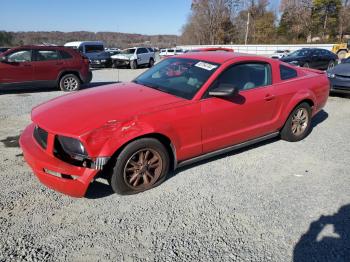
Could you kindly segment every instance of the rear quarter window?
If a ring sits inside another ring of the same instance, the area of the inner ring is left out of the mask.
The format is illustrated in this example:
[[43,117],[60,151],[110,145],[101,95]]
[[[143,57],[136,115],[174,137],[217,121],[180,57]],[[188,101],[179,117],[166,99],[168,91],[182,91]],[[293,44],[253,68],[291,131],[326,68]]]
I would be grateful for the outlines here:
[[72,55],[65,51],[60,50],[59,53],[60,51],[60,55],[61,59],[69,59],[73,58]]
[[291,79],[297,77],[297,71],[295,69],[282,65],[280,65],[280,74],[281,80],[286,80]]

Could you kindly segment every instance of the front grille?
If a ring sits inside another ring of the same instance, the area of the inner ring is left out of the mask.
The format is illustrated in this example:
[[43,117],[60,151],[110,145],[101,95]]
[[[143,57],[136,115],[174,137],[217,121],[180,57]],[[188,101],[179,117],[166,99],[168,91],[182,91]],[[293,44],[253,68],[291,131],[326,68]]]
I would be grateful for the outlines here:
[[38,126],[36,126],[34,130],[34,137],[35,139],[42,148],[46,149],[47,147],[47,145],[48,133],[43,129]]

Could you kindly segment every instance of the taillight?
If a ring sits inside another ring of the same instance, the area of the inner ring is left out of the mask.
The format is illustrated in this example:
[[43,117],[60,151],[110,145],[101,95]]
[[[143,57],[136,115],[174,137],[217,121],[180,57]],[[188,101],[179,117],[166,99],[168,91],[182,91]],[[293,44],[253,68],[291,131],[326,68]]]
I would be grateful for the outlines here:
[[90,63],[89,59],[85,56],[82,55],[83,62],[86,64],[89,64]]

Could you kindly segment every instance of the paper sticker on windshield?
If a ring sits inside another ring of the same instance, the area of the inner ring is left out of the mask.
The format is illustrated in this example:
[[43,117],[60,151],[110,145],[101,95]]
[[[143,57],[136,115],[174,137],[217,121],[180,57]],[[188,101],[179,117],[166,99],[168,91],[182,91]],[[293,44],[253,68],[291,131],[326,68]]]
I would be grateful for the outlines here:
[[196,64],[194,65],[197,67],[210,71],[218,67],[216,66],[218,65],[215,65],[208,63],[200,61],[201,62],[199,62]]

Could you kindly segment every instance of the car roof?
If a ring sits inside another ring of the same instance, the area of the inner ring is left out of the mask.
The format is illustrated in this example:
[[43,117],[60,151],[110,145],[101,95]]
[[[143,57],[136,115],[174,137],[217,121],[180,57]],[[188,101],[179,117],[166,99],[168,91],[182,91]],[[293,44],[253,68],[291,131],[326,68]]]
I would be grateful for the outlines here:
[[95,45],[93,44],[98,45],[104,45],[104,42],[102,41],[74,41],[72,42],[68,42],[63,45],[66,46],[80,46],[82,44],[90,44]]
[[209,52],[203,51],[205,52],[191,52],[175,56],[181,58],[188,58],[197,60],[201,60],[216,63],[221,64],[229,60],[231,60],[240,57],[245,57],[250,59],[254,59],[255,58],[259,60],[261,60],[261,56],[252,55],[243,53],[220,51],[216,52]]

